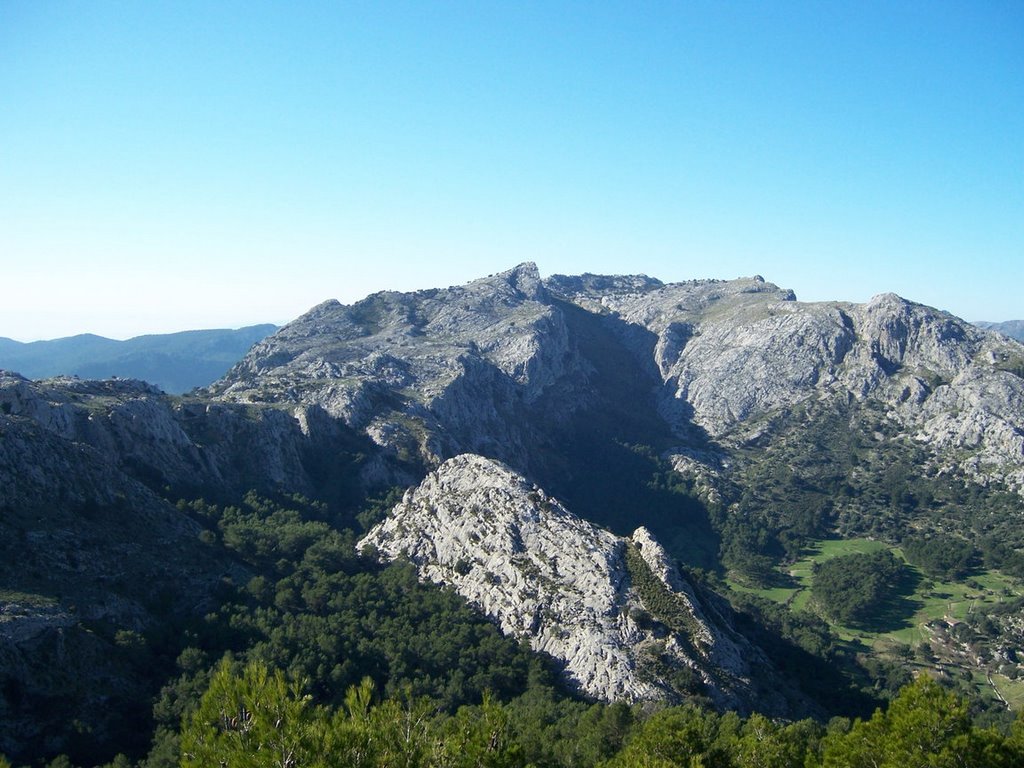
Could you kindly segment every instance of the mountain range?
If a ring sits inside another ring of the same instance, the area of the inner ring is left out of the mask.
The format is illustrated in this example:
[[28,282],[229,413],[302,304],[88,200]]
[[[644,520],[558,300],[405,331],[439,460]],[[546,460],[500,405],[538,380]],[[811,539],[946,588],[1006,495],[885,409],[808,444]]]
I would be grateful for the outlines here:
[[[0,525],[4,547],[0,620],[0,751],[21,755],[106,749],[124,734],[113,721],[156,695],[188,670],[179,653],[266,653],[288,668],[313,650],[284,654],[275,628],[257,629],[257,616],[281,615],[284,628],[324,617],[332,598],[294,580],[329,536],[350,537],[348,555],[315,556],[327,575],[405,573],[445,589],[548,664],[568,694],[592,700],[675,703],[698,700],[718,708],[790,718],[858,713],[917,669],[945,677],[996,711],[1020,695],[1024,549],[1024,345],[890,293],[864,303],[806,303],[760,277],[667,283],[645,276],[541,276],[530,263],[460,286],[407,293],[379,292],[351,305],[328,301],[260,340],[210,387],[175,397],[141,381],[0,376]],[[364,671],[387,687],[402,665],[428,667],[425,651],[409,646],[397,658],[365,667],[330,656],[312,668],[323,691]],[[369,652],[351,628],[332,632],[354,660]],[[826,564],[845,557],[852,587],[828,581]],[[379,599],[368,594],[351,610],[380,615]],[[452,691],[450,671],[437,672],[437,686]],[[143,717],[135,730],[148,735],[154,726]]]
[[1024,320],[1010,320],[1012,321],[996,322],[977,321],[974,325],[990,330],[996,331],[1019,341],[1024,341]]
[[222,376],[252,345],[275,330],[276,326],[265,324],[233,330],[198,330],[167,334],[144,335],[121,341],[90,334],[26,343],[0,337],[0,369],[15,371],[34,379],[63,375],[72,375],[87,379],[108,378],[112,376],[145,380],[172,394],[179,394],[211,383]]

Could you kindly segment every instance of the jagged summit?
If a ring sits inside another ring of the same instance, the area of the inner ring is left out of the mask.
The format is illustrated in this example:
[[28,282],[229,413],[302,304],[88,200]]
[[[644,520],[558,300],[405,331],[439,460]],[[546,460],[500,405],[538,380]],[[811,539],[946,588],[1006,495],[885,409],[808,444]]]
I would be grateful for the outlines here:
[[524,262],[509,270],[498,274],[493,277],[504,281],[526,299],[535,300],[542,299],[544,290],[539,271],[536,264],[532,262]]

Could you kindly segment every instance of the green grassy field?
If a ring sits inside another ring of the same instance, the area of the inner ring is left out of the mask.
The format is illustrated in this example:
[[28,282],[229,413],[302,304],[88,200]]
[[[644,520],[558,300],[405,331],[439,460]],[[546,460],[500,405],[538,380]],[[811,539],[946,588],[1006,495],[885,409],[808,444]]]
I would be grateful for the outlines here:
[[732,580],[727,581],[731,588],[765,597],[780,603],[788,604],[796,610],[809,608],[811,582],[813,565],[835,557],[849,554],[874,552],[887,548],[883,543],[867,539],[850,539],[848,540],[825,540],[817,542],[807,549],[804,557],[787,568],[785,574],[791,579],[791,586],[782,586],[767,588],[754,588],[740,582]]
[[815,563],[846,555],[874,552],[887,549],[906,564],[916,586],[913,593],[904,597],[902,605],[907,608],[904,628],[881,633],[874,633],[837,626],[838,630],[846,630],[859,636],[873,634],[903,643],[911,643],[921,626],[938,618],[951,618],[961,622],[971,611],[1024,594],[1024,590],[1018,582],[994,570],[977,571],[963,582],[944,582],[931,579],[917,567],[907,562],[901,550],[870,539],[849,539],[844,541],[832,540],[817,542],[806,550],[803,558],[786,567],[784,573],[791,585],[761,589],[730,580],[728,585],[734,590],[756,594],[797,609],[806,608],[813,609],[810,600],[812,574]]
[[998,690],[1000,694],[1012,710],[1019,712],[1024,708],[1024,680],[1012,680],[1002,675],[994,674],[992,677],[993,686]]
[[[889,612],[890,625],[883,631],[873,631],[830,623],[841,639],[861,643],[883,653],[899,644],[914,647],[928,638],[924,625],[936,619],[963,620],[973,611],[980,611],[1024,593],[1021,583],[996,571],[983,571],[973,574],[962,582],[937,581],[924,574],[916,567],[907,563],[914,587],[912,592],[896,599]],[[783,574],[791,580],[788,586],[757,589],[735,581],[729,582],[731,588],[758,595],[789,606],[794,610],[816,610],[810,598],[813,565],[838,556],[889,549],[906,564],[902,550],[877,541],[866,539],[820,540],[805,551],[804,557],[788,566]],[[1024,683],[1006,680],[1007,692],[1024,701]],[[1008,700],[1012,695],[1003,694]]]

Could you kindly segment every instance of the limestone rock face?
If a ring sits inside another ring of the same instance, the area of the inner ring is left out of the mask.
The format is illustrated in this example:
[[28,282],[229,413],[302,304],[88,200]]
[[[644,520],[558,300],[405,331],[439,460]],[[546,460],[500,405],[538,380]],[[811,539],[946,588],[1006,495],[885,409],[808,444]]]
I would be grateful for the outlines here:
[[[648,409],[678,443],[673,452],[713,495],[713,474],[731,447],[771,437],[771,418],[806,402],[869,404],[932,453],[936,468],[956,468],[981,482],[1000,481],[1024,493],[1024,345],[938,311],[885,293],[862,305],[834,302],[808,304],[759,277],[666,284],[649,276],[554,276],[542,281],[534,264],[524,264],[505,272],[448,289],[376,294],[351,306],[327,301],[263,341],[207,393],[175,401],[142,382],[59,379],[33,383],[13,374],[0,375],[0,406],[9,414],[29,418],[62,437],[91,445],[156,482],[180,487],[191,479],[224,483],[246,468],[243,484],[259,481],[309,493],[314,484],[305,467],[310,450],[334,443],[345,429],[360,432],[385,450],[372,469],[381,484],[418,479],[419,464],[428,468],[464,451],[495,457],[532,476],[556,454],[573,420],[580,414],[606,412],[610,400],[626,411]],[[608,388],[608,375],[626,369],[633,372]]]
[[884,293],[865,304],[797,302],[794,294],[757,276],[728,281],[702,280],[670,284],[645,276],[554,276],[542,281],[534,264],[527,264],[462,286],[411,293],[379,293],[349,307],[327,301],[257,345],[211,392],[219,401],[316,409],[367,435],[393,457],[423,461],[430,468],[463,451],[493,456],[526,472],[539,448],[559,442],[549,428],[591,408],[603,408],[599,394],[610,370],[635,369],[629,392],[612,386],[614,399],[657,411],[664,426],[676,434],[681,455],[709,440],[725,449],[765,437],[771,417],[808,401],[869,402],[885,411],[907,437],[914,437],[934,451],[939,465],[949,464],[983,479],[985,473],[1024,492],[1019,399],[1024,348],[1009,338],[980,329],[943,312]]
[[[208,393],[175,402],[143,382],[61,379],[32,383],[14,374],[0,374],[0,405],[6,413],[27,418],[68,439],[83,442],[151,475],[151,481],[177,485],[198,476],[220,482],[237,473],[237,443],[245,441],[251,477],[305,492],[312,488],[302,462],[310,443],[335,441],[340,426],[363,433],[394,460],[431,467],[463,451],[492,456],[525,471],[542,448],[550,454],[564,435],[550,429],[589,409],[605,408],[598,394],[609,372],[634,367],[636,380],[610,388],[613,400],[653,411],[678,440],[677,456],[694,456],[706,439],[724,449],[765,437],[772,417],[807,401],[869,402],[935,455],[936,465],[959,468],[983,482],[992,478],[1024,492],[1023,346],[1005,336],[980,329],[943,312],[886,293],[862,305],[835,302],[808,304],[760,277],[667,284],[647,276],[554,276],[542,281],[535,265],[529,263],[461,286],[408,293],[381,292],[349,307],[328,300],[261,342]],[[400,476],[393,462],[376,467],[382,483]],[[708,462],[688,462],[705,478],[716,460],[712,450]]]
[[145,382],[118,379],[95,381],[64,377],[32,382],[17,374],[0,371],[0,416],[33,425],[72,444],[85,447],[102,455],[111,465],[152,486],[171,486],[183,494],[213,486],[243,492],[249,488],[314,494],[316,484],[307,467],[351,438],[351,432],[314,406],[299,406],[289,409],[247,406],[204,399],[171,398]]
[[[409,558],[424,579],[450,586],[494,620],[506,634],[527,639],[532,647],[563,662],[566,676],[586,694],[604,700],[679,700],[685,693],[673,680],[671,671],[690,670],[716,702],[741,708],[753,698],[748,662],[765,661],[748,643],[709,621],[695,593],[646,529],[638,529],[631,538],[620,538],[572,515],[555,499],[501,463],[476,455],[461,455],[445,462],[416,488],[409,490],[399,505],[360,542],[360,547],[373,547],[384,559]],[[668,626],[657,618],[665,609],[654,596],[669,601],[687,629]],[[630,565],[628,551],[636,553]]]
[[1018,489],[1024,488],[1024,380],[1010,372],[989,373],[972,365],[953,378],[948,385],[939,387],[929,396],[922,399],[919,412],[915,413],[908,407],[900,411],[908,423],[917,426],[916,439],[938,450],[947,449],[946,461],[966,471],[969,476],[984,485],[991,479],[999,479]]
[[433,463],[467,449],[514,458],[526,451],[519,430],[521,409],[535,403],[556,381],[571,375],[580,366],[577,354],[570,344],[565,320],[560,309],[550,301],[535,265],[529,264],[462,286],[404,294],[389,292],[376,294],[349,307],[327,301],[257,345],[213,390],[223,400],[252,403],[269,402],[314,405],[359,430],[396,454],[417,453]]
[[658,396],[660,412],[682,437],[691,423],[724,445],[762,437],[766,418],[809,399],[826,399],[873,401],[901,426],[904,433],[924,443],[945,461],[983,481],[986,474],[1024,492],[1024,469],[1021,394],[1024,389],[1024,346],[1006,337],[980,329],[949,314],[885,293],[862,305],[834,302],[807,304],[760,278],[664,284],[648,279],[552,277],[548,290],[592,312],[611,314],[632,327],[642,327],[656,339],[649,347],[663,384]]

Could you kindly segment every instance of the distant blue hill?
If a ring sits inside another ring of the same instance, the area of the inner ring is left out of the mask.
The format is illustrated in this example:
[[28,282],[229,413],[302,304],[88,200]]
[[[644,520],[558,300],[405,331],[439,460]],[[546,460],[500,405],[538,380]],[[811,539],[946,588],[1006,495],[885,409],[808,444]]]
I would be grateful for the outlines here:
[[1013,320],[1002,322],[990,322],[978,321],[973,324],[977,326],[986,329],[996,331],[1022,342],[1024,342],[1024,320]]
[[179,394],[211,383],[221,377],[256,343],[277,329],[273,324],[264,324],[233,330],[198,330],[167,334],[146,335],[120,341],[91,334],[85,334],[52,340],[24,343],[0,336],[0,369],[15,371],[29,378],[37,379],[60,375],[75,375],[82,378],[101,379],[113,376],[142,379],[158,386],[168,393]]

